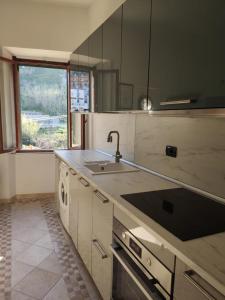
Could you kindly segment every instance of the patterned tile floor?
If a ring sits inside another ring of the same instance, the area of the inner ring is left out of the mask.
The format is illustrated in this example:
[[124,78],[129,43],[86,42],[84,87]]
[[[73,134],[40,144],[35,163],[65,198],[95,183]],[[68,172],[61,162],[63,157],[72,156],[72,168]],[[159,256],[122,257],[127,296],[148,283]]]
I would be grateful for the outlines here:
[[0,300],[30,300],[34,299],[55,300],[97,300],[101,298],[92,280],[84,266],[69,237],[64,230],[55,209],[55,203],[51,198],[39,201],[22,201],[11,204],[0,205]]

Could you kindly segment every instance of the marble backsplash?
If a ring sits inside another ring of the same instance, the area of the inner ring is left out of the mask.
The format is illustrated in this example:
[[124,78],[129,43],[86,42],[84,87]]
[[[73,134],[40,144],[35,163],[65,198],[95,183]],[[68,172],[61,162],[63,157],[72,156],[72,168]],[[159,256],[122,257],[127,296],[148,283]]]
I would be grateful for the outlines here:
[[[147,168],[218,196],[225,198],[225,119],[212,117],[178,117],[162,116],[158,117],[141,114],[93,114],[93,148],[97,148],[109,153],[114,154],[116,149],[115,138],[112,144],[106,142],[107,135],[110,130],[118,130],[121,135],[121,144],[120,149],[125,159],[132,161]],[[176,146],[178,150],[177,158],[169,157],[165,155],[165,151],[166,145]]]
[[91,148],[98,149],[103,151],[114,155],[116,150],[116,143],[117,141],[116,136],[113,136],[113,140],[111,144],[107,142],[107,138],[109,131],[114,130],[119,131],[120,135],[120,151],[123,156],[123,158],[129,161],[134,161],[134,153],[135,131],[135,115],[131,114],[115,114],[103,113],[94,114],[90,115],[91,128],[92,146]]
[[[153,117],[136,115],[135,151],[134,158],[136,163],[195,187],[221,197],[225,198],[225,118],[212,118],[168,117]],[[165,149],[166,145],[176,146],[178,150],[177,158],[169,157],[165,155]]]

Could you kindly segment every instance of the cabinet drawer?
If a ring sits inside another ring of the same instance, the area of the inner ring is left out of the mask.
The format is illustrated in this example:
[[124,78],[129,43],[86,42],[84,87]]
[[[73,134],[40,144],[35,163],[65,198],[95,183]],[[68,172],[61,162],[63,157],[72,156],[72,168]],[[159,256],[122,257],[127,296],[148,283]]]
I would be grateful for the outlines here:
[[191,270],[190,269],[190,268],[181,261],[177,259],[175,274],[174,296],[176,300],[225,300],[225,296],[221,294],[213,287],[195,272]]
[[109,247],[112,242],[112,233],[113,211],[113,204],[102,194],[98,191],[97,190],[94,192],[93,199],[93,236],[95,236],[101,243],[108,253],[110,252]]
[[112,260],[111,255],[108,255],[105,250],[101,244],[97,239],[93,239],[92,244],[92,276],[95,283],[101,295],[104,300],[110,300],[111,298],[112,275]]

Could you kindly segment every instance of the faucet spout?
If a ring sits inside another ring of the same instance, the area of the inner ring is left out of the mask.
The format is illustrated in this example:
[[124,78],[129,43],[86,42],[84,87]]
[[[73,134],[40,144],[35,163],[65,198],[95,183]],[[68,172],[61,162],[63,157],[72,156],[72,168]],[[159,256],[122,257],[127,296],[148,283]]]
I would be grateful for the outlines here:
[[115,156],[115,162],[120,162],[120,160],[122,157],[121,153],[120,155],[119,147],[120,139],[120,135],[118,131],[110,131],[107,138],[107,142],[112,142],[112,134],[116,134],[117,136],[117,148]]

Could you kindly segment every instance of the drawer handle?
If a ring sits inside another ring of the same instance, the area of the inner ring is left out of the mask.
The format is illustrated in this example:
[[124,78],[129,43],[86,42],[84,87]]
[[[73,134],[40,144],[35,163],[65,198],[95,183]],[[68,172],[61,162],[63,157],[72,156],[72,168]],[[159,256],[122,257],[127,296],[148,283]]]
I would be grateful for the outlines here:
[[83,186],[88,187],[89,185],[89,183],[82,177],[80,178],[79,179],[80,182]]
[[74,176],[78,174],[71,168],[69,168],[69,170],[72,176],[73,175]]
[[101,201],[103,204],[110,202],[109,201],[106,197],[97,190],[95,192],[96,197],[98,197]]
[[97,239],[93,239],[93,243],[96,248],[100,254],[102,259],[108,258],[107,257],[107,255],[102,248]]
[[211,300],[216,300],[213,296],[200,285],[192,276],[192,275],[196,274],[193,270],[189,270],[184,272],[184,277],[196,288],[208,299]]

